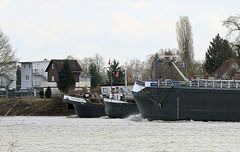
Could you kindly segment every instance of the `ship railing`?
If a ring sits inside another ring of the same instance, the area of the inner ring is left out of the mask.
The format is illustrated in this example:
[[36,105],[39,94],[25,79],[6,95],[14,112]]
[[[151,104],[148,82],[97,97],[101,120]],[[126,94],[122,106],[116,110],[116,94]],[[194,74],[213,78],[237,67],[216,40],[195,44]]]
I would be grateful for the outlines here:
[[198,87],[213,88],[240,88],[240,81],[238,80],[209,80],[201,79],[203,80],[199,79],[201,80],[194,80],[190,81],[190,87]]
[[239,88],[240,90],[240,80],[210,80],[202,79],[194,80],[187,82],[183,81],[179,81],[168,79],[167,79],[163,81],[158,81],[158,86],[180,86],[193,87],[210,88]]
[[197,79],[186,82],[187,81],[179,81],[168,79],[164,79],[166,80],[152,81],[139,81],[139,79],[136,83],[141,86],[146,87],[150,87],[167,86],[173,86],[190,87],[207,88],[225,88],[240,89],[240,80],[215,80],[201,79]]
[[158,81],[158,86],[187,86],[188,85],[187,82],[183,81],[179,81],[168,79],[163,80],[165,81]]

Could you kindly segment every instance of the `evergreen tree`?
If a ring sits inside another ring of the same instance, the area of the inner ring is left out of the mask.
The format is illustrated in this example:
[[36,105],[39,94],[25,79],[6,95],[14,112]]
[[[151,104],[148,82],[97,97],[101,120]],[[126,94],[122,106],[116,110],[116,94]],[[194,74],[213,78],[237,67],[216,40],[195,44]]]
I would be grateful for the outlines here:
[[210,44],[210,45],[207,52],[206,51],[205,61],[204,66],[203,64],[205,70],[206,70],[209,75],[213,74],[216,70],[225,60],[230,59],[234,56],[233,52],[227,40],[222,39],[219,35],[218,33],[217,35]]
[[91,85],[92,87],[96,87],[100,85],[101,81],[101,76],[97,69],[97,68],[96,64],[92,63],[91,62],[89,69],[91,77],[92,75],[91,80]]
[[109,81],[108,79],[108,84],[110,84],[110,86],[112,82],[112,85],[121,85],[124,84],[124,80],[125,76],[123,70],[123,68],[119,66],[119,62],[114,59],[112,63],[110,61],[109,64],[109,70],[107,71],[108,77]]
[[16,77],[16,89],[19,90],[21,89],[21,70],[20,66],[17,66]]
[[45,92],[45,97],[47,98],[51,98],[52,92],[50,87],[48,86]]
[[67,93],[71,90],[74,90],[75,88],[75,81],[74,76],[72,72],[72,70],[69,64],[68,60],[66,60],[63,64],[63,66],[60,72],[59,73],[58,77],[57,86],[59,90],[66,94],[69,94]]

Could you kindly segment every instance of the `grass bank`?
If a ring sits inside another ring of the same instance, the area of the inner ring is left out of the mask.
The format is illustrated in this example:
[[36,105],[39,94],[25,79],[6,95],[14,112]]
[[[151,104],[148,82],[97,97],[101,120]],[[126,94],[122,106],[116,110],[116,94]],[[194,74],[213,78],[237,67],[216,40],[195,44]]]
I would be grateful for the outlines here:
[[55,97],[53,98],[48,99],[32,98],[22,98],[10,99],[0,98],[0,116],[64,116],[69,115],[75,113],[72,111],[68,111],[66,110],[67,104],[63,102],[63,99],[59,97]]

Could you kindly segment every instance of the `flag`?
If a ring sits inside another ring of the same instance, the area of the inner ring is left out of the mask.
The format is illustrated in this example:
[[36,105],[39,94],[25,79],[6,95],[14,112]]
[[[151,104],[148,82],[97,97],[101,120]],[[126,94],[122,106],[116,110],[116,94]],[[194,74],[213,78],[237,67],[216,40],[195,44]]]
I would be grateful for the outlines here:
[[115,75],[115,77],[119,77],[119,71],[117,71]]

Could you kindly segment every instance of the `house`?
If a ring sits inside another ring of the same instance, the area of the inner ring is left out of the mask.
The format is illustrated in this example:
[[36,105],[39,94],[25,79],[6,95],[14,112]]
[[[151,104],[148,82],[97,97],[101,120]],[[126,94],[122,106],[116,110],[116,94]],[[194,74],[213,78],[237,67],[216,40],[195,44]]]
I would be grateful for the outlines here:
[[[45,83],[45,87],[51,87],[53,93],[58,93],[59,91],[57,87],[58,75],[61,70],[63,66],[63,63],[67,60],[52,59],[46,69],[45,72],[49,73],[48,74],[47,78],[47,82]],[[77,60],[68,60],[70,66],[76,82],[75,90],[80,90],[83,88],[90,88],[91,86],[91,76],[81,75],[82,69]]]
[[45,59],[45,60],[40,61],[26,62],[21,62],[21,90],[32,90],[34,89],[39,90],[43,90],[41,89],[45,87],[44,85],[47,80],[47,72],[45,72],[45,70],[47,67],[50,61]]
[[237,75],[239,72],[238,73],[239,68],[237,64],[234,60],[225,60],[216,70],[213,74],[216,79],[229,79],[236,78],[234,79],[238,78]]

